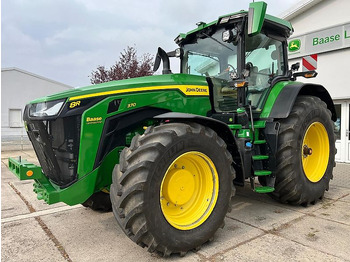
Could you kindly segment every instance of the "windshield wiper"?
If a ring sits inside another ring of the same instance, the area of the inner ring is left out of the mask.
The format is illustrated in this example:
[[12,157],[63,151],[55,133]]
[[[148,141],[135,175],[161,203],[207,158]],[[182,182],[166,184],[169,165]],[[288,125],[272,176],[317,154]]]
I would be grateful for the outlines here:
[[212,57],[212,56],[200,53],[191,51],[188,51],[189,54],[201,56],[210,58],[215,61],[218,62],[220,62],[218,58]]
[[204,35],[210,38],[221,45],[228,49],[232,51],[236,51],[235,50],[227,46],[221,42],[209,35],[203,32]]

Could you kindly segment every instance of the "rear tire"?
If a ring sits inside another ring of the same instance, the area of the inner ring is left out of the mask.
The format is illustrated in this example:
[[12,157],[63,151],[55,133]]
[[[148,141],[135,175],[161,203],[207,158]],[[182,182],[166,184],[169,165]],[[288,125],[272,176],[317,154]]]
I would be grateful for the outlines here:
[[280,120],[280,129],[278,141],[278,150],[276,156],[277,163],[275,191],[269,195],[281,202],[296,205],[301,205],[306,206],[310,204],[314,204],[323,197],[325,190],[329,190],[329,183],[333,176],[332,174],[335,163],[335,142],[333,130],[333,123],[331,119],[331,113],[324,102],[317,97],[311,96],[300,96],[297,99],[288,118]]
[[[147,246],[149,252],[159,252],[165,256],[175,253],[183,255],[189,250],[197,249],[204,243],[211,239],[219,227],[223,226],[225,215],[229,209],[233,188],[234,171],[231,165],[232,159],[223,140],[212,130],[197,124],[170,123],[154,127],[149,127],[143,135],[134,137],[130,147],[123,150],[120,159],[120,164],[115,167],[113,174],[113,182],[111,186],[111,196],[113,211],[117,221],[123,230],[131,240],[143,247]],[[202,205],[191,205],[191,203],[203,201]]]

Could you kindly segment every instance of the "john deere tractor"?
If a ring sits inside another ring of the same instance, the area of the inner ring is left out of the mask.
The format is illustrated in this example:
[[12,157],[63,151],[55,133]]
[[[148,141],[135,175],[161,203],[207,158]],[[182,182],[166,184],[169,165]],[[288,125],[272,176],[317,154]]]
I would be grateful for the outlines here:
[[[169,53],[160,48],[156,56],[155,71],[162,64],[164,74],[110,82],[71,90],[32,101],[25,107],[24,118],[26,129],[40,163],[40,168],[20,158],[10,158],[8,167],[21,179],[34,179],[34,190],[38,198],[50,204],[61,202],[71,205],[82,204],[95,210],[112,210],[119,225],[131,240],[152,252],[158,252],[166,256],[172,253],[184,254],[210,240],[219,227],[223,226],[225,216],[230,210],[230,201],[235,192],[234,185],[241,186],[250,180],[251,189],[257,193],[266,193],[278,201],[289,204],[306,206],[320,200],[328,189],[334,165],[335,143],[333,128],[336,114],[332,100],[326,89],[321,85],[297,82],[296,77],[314,77],[317,72],[295,72],[298,68],[297,63],[288,68],[287,51],[287,39],[293,30],[289,22],[266,14],[266,2],[250,3],[249,11],[242,11],[222,16],[210,23],[199,22],[194,30],[179,35],[175,40],[179,48]],[[172,74],[169,64],[169,56],[180,59],[181,73]]]

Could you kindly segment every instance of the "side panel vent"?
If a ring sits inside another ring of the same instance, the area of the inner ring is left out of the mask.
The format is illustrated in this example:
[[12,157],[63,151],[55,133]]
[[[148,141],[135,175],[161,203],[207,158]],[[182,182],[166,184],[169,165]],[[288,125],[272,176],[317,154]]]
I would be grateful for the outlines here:
[[118,99],[111,101],[109,104],[107,113],[110,114],[108,113],[116,112],[119,108],[121,101],[121,99]]

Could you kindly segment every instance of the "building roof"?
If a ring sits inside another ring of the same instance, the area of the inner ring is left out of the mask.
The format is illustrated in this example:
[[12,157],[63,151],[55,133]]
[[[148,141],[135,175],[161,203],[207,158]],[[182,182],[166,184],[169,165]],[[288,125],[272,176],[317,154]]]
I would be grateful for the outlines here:
[[286,20],[290,20],[295,17],[301,14],[309,9],[313,6],[325,0],[302,0],[296,4],[282,13],[279,17]]
[[72,86],[68,85],[62,83],[45,77],[29,72],[19,68],[14,67],[10,67],[8,68],[1,68],[1,72],[11,71],[15,71],[32,76],[33,77],[39,78],[39,79],[43,80],[56,84],[60,85],[67,88],[73,88]]

